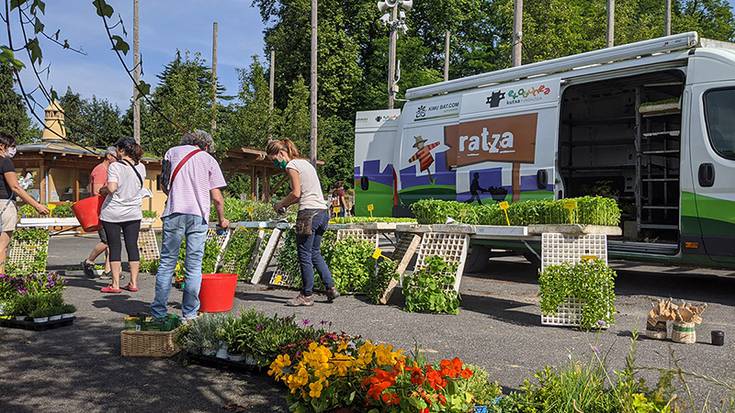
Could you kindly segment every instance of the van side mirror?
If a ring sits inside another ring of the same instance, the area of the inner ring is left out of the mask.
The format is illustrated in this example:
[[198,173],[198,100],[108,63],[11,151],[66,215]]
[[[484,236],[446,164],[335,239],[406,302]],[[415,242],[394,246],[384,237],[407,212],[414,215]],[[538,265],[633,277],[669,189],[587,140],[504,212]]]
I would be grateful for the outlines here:
[[369,189],[369,180],[366,176],[362,176],[360,180],[360,186],[361,190],[366,191]]
[[546,189],[548,181],[548,174],[546,170],[545,169],[541,169],[537,171],[537,177],[536,175],[537,183],[537,188],[540,189]]

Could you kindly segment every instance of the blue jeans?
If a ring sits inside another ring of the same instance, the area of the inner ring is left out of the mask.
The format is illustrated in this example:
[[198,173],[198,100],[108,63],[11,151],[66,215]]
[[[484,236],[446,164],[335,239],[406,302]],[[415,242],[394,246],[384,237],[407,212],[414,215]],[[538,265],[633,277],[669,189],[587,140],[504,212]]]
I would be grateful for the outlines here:
[[[327,289],[335,287],[331,272],[321,254],[320,248],[323,236],[327,228],[329,220],[329,214],[327,210],[306,210],[299,212],[299,218],[297,218],[297,231],[296,238],[297,242],[298,258],[300,266],[303,285],[302,293],[306,296],[311,296],[313,291],[314,281],[314,268],[318,271]],[[311,234],[306,235],[300,234],[298,227],[303,215],[309,215],[314,213],[311,223]]]
[[208,226],[206,222],[201,216],[188,214],[173,214],[163,218],[162,248],[160,262],[156,280],[155,298],[151,306],[153,318],[163,318],[167,316],[167,307],[174,274],[178,260],[182,240],[186,239],[185,278],[185,285],[182,303],[182,314],[184,319],[191,319],[196,317],[200,306],[199,295],[202,277],[201,271]]

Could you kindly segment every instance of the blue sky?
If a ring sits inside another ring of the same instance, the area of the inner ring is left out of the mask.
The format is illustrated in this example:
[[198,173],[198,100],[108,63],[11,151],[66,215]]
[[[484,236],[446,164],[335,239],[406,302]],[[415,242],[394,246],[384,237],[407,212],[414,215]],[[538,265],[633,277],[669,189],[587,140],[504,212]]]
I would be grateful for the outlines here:
[[[163,66],[174,58],[177,49],[201,53],[208,65],[211,61],[212,23],[217,20],[219,26],[218,49],[218,73],[220,82],[227,88],[228,93],[235,94],[238,86],[238,77],[236,69],[248,66],[254,54],[263,55],[263,24],[257,9],[250,7],[251,0],[140,0],[141,30],[140,35],[144,74],[143,79],[154,85]],[[60,28],[62,39],[67,38],[72,46],[84,49],[86,56],[70,52],[47,42],[44,46],[44,61],[52,63],[49,83],[62,95],[68,86],[85,97],[97,96],[105,98],[118,105],[122,112],[128,108],[132,91],[131,83],[117,57],[111,49],[101,20],[96,14],[91,0],[46,1],[46,33],[53,33]],[[108,0],[115,10],[124,19],[129,36],[128,41],[132,47],[132,0]],[[35,77],[25,70],[23,77],[26,88],[33,88]],[[132,68],[132,48],[127,58]],[[0,42],[5,43],[6,36],[0,36]]]
[[[235,94],[238,87],[237,68],[247,67],[253,55],[263,55],[263,24],[257,9],[250,6],[252,0],[141,0],[141,49],[143,57],[144,80],[155,85],[157,75],[166,63],[173,59],[176,49],[200,52],[207,62],[211,61],[212,22],[217,21],[219,25],[219,35],[218,72],[220,81],[230,94]],[[90,0],[46,1],[46,31],[51,34],[60,28],[62,32],[61,39],[68,38],[73,47],[82,47],[87,53],[86,57],[66,51],[48,43],[44,45],[45,61],[52,63],[50,78],[47,83],[62,94],[69,85],[75,91],[88,98],[94,95],[110,100],[124,111],[129,105],[132,84],[111,49],[100,18],[96,14]],[[108,0],[125,21],[129,36],[129,42],[132,47],[132,0]],[[32,75],[26,71],[23,75],[24,83],[32,89],[34,84]],[[127,59],[132,67],[132,50]],[[5,43],[6,37],[0,34],[0,42]],[[731,5],[735,5],[735,0],[729,0]]]

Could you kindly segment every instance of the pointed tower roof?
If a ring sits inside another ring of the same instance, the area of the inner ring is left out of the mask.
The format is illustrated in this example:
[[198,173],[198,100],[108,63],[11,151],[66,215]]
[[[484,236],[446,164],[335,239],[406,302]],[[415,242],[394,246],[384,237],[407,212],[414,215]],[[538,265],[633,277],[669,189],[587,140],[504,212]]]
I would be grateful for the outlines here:
[[52,101],[45,110],[45,127],[42,136],[42,141],[46,142],[51,141],[62,141],[62,138],[66,138],[66,131],[64,125],[64,112],[58,101]]

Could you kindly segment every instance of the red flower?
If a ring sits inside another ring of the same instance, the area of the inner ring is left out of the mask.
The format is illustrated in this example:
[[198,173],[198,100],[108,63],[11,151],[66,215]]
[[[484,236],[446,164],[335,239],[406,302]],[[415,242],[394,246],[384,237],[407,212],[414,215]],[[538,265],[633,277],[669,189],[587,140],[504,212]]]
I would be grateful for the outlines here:
[[469,379],[473,374],[472,370],[468,369],[470,368],[465,368],[461,373],[461,377],[464,379]]
[[446,385],[446,381],[439,372],[435,370],[430,366],[427,367],[426,377],[432,389],[437,390],[441,388],[443,389]]
[[425,379],[422,371],[421,368],[415,366],[411,370],[411,383],[415,385],[419,386],[423,384]]
[[384,403],[388,406],[397,405],[400,403],[400,397],[395,393],[393,393],[389,392],[382,395],[382,399]]
[[421,413],[429,413],[429,409],[427,408],[425,408],[421,410]]
[[438,396],[439,400],[442,405],[446,405],[447,401],[446,402],[446,398],[443,394],[439,394]]

